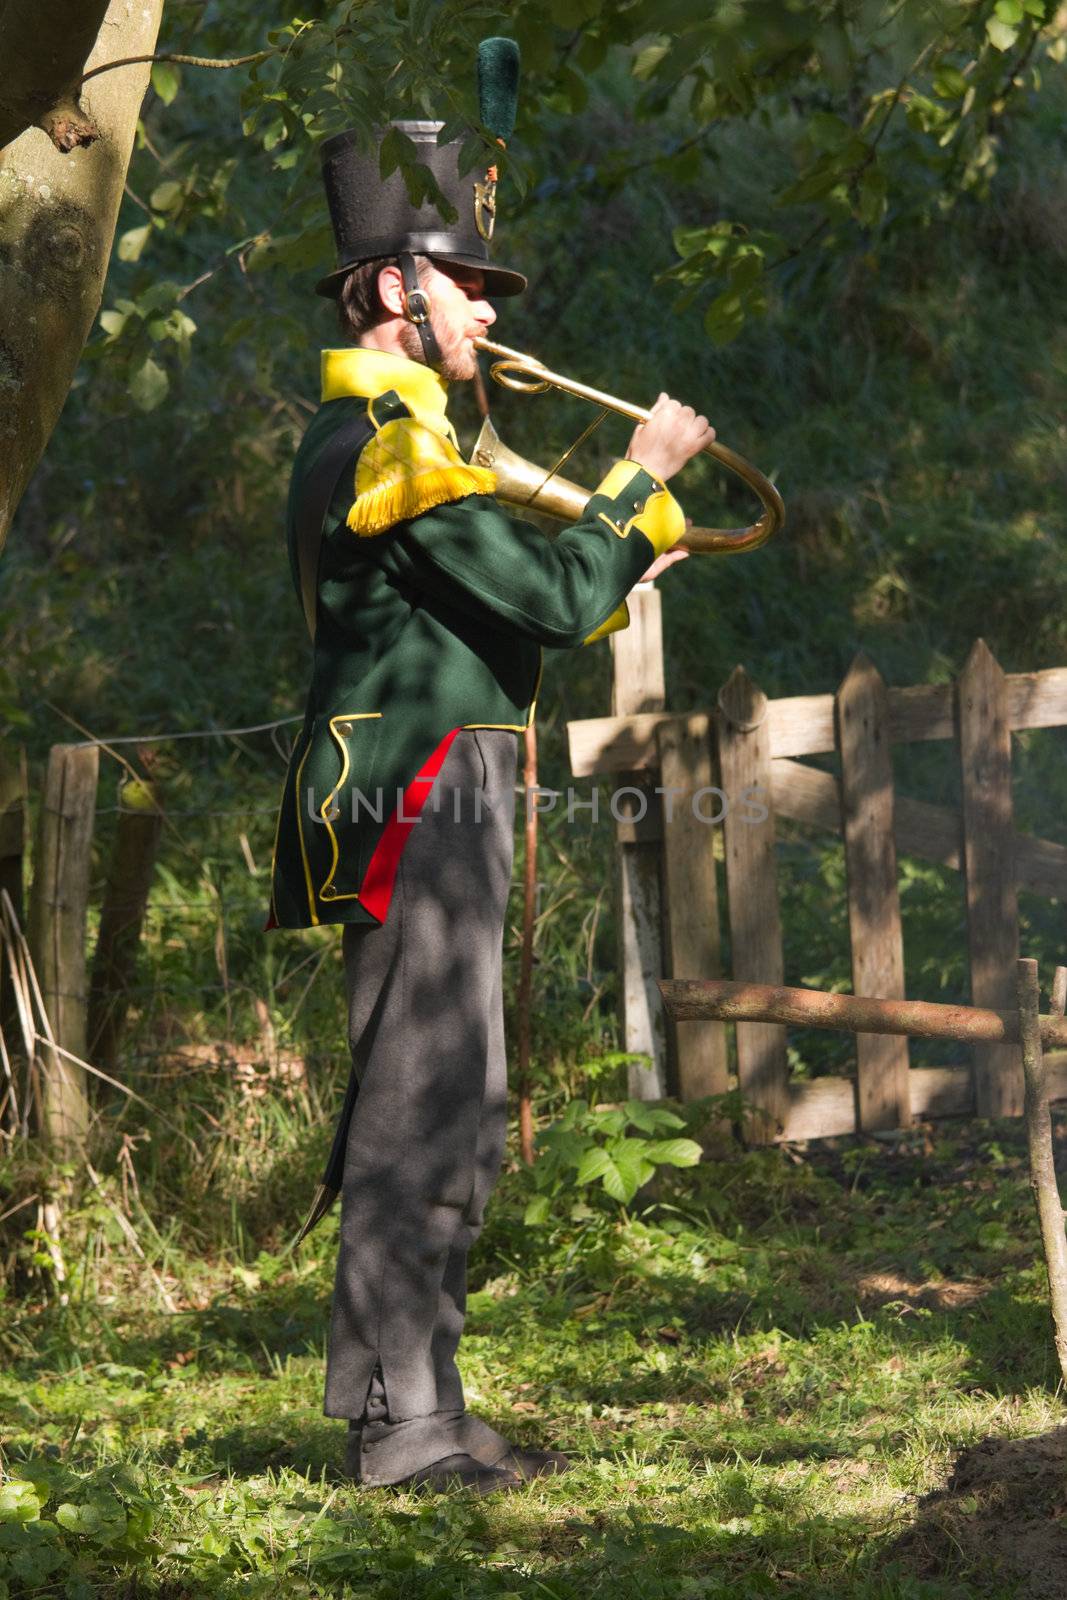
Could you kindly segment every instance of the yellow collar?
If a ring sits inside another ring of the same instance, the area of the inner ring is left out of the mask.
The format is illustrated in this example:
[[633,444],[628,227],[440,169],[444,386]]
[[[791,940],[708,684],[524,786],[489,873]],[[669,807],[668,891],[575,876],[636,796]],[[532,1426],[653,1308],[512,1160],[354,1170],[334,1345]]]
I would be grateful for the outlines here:
[[406,358],[372,348],[350,346],[323,350],[321,358],[322,402],[348,396],[371,398],[392,390],[418,420],[438,433],[452,431],[446,415],[447,385],[441,377],[426,366]]

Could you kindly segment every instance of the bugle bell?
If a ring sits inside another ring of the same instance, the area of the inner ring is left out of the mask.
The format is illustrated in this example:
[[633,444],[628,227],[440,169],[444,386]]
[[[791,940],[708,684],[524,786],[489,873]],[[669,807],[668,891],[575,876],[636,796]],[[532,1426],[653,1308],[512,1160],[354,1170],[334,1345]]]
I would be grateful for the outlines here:
[[[497,496],[501,501],[565,521],[578,521],[592,492],[559,476],[555,469],[544,471],[504,445],[487,417],[471,456],[472,463],[489,468],[497,474]],[[784,521],[784,504],[778,491],[766,476],[741,456],[716,440],[704,447],[705,451],[746,482],[759,498],[764,510],[756,522],[737,529],[690,528],[678,544],[693,553],[728,554],[756,549],[778,532]],[[484,338],[476,338],[475,347],[499,359],[492,361],[489,372],[496,382],[519,393],[539,393],[553,387],[640,422],[648,421],[649,411],[552,371],[538,360]]]

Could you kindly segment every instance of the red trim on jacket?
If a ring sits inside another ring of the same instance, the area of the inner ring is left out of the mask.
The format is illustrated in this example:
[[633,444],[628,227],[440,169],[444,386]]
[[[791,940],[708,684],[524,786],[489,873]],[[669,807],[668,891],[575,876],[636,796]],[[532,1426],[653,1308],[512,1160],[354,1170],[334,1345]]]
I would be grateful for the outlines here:
[[459,728],[455,728],[446,735],[405,790],[401,804],[388,821],[370,859],[359,893],[360,904],[380,921],[384,922],[389,909],[396,873],[410,830],[418,821],[422,809]]

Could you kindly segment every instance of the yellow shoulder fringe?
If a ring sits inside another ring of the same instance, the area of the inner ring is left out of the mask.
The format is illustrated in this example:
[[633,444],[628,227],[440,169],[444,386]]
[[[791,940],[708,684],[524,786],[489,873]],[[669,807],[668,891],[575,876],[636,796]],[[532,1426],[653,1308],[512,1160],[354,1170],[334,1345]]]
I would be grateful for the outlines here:
[[386,422],[360,454],[355,477],[355,498],[348,515],[347,526],[359,536],[376,536],[399,522],[410,519],[438,505],[453,502],[471,493],[492,494],[496,488],[495,473],[466,463],[449,440],[413,418],[403,417]]

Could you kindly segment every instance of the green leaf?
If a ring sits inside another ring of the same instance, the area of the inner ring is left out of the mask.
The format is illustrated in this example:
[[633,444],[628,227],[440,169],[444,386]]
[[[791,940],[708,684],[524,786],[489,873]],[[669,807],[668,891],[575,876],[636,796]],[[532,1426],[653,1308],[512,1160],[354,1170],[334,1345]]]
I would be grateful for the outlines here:
[[109,309],[102,312],[99,319],[101,326],[110,337],[117,337],[122,331],[126,323],[128,314],[114,309]]
[[173,180],[167,180],[154,188],[150,196],[150,203],[153,208],[160,211],[167,211],[173,208],[183,197],[183,187],[180,182]]
[[11,1571],[32,1586],[42,1585],[57,1568],[62,1566],[66,1559],[64,1551],[45,1545],[37,1545],[31,1548],[19,1550],[14,1556],[11,1562]]
[[56,1509],[55,1520],[66,1531],[102,1542],[109,1542],[125,1533],[126,1521],[124,1509],[119,1501],[112,1497],[83,1503],[63,1503]]
[[635,59],[631,70],[632,76],[640,81],[647,81],[654,75],[656,70],[671,48],[670,41],[663,43],[655,43],[647,46],[640,51]]
[[597,1132],[612,1136],[621,1135],[625,1128],[627,1120],[625,1111],[618,1108],[595,1110],[590,1115],[589,1121]]
[[620,1179],[623,1189],[622,1200],[627,1203],[632,1200],[637,1191],[654,1174],[654,1167],[648,1159],[649,1144],[643,1140],[626,1139],[613,1141],[609,1151],[612,1164]]
[[33,1483],[19,1479],[12,1479],[0,1486],[0,1522],[27,1523],[38,1519],[43,1500]]
[[841,168],[838,162],[823,158],[796,181],[778,194],[776,201],[780,205],[803,204],[825,198],[840,182]]
[[865,171],[861,180],[859,196],[856,211],[858,220],[867,227],[874,227],[885,214],[887,202],[887,180],[884,172],[879,167],[871,167]]
[[605,1148],[594,1146],[586,1151],[578,1166],[575,1182],[580,1185],[593,1182],[602,1178],[611,1164]]
[[822,111],[816,111],[808,122],[808,134],[814,146],[821,151],[832,151],[840,149],[853,138],[853,130],[841,117]]
[[1000,51],[1006,51],[1014,45],[1018,35],[1018,29],[1009,25],[998,17],[994,16],[987,19],[985,26],[991,44]]
[[268,126],[262,137],[262,144],[265,151],[270,152],[287,136],[287,126],[284,117],[278,117]]
[[679,1128],[684,1126],[684,1119],[668,1109],[651,1105],[646,1102],[628,1100],[625,1105],[625,1114],[628,1122],[646,1132],[654,1133],[662,1129]]
[[129,381],[129,394],[135,405],[140,411],[149,412],[157,408],[165,398],[169,389],[169,380],[165,370],[149,355],[131,374]]
[[178,66],[170,62],[154,62],[151,71],[151,85],[164,105],[170,105],[174,100],[180,88],[181,76]]
[[525,1208],[523,1220],[526,1226],[541,1226],[547,1221],[550,1215],[552,1206],[552,1198],[547,1195],[539,1195],[530,1200]]
[[173,305],[180,293],[180,286],[170,280],[158,280],[147,287],[139,296],[135,308],[142,317],[146,317],[152,311],[169,308]]
[[684,258],[709,250],[723,249],[732,232],[732,224],[720,222],[709,227],[702,226],[681,225],[673,231],[672,240],[676,252]]
[[731,342],[740,332],[745,320],[745,313],[741,295],[736,291],[731,289],[721,294],[712,301],[705,314],[704,323],[705,330],[715,343],[722,345]]
[[935,71],[932,82],[934,93],[939,97],[945,99],[961,99],[967,91],[967,80],[959,69],[943,62]]
[[151,222],[144,225],[128,230],[120,237],[117,251],[119,259],[126,262],[136,262],[141,255],[152,229]]
[[658,1141],[651,1144],[648,1150],[648,1159],[657,1164],[663,1164],[681,1168],[697,1165],[701,1159],[702,1154],[701,1145],[690,1139],[680,1138],[678,1139]]
[[382,140],[379,150],[379,170],[382,180],[387,177],[405,162],[410,164],[416,160],[416,151],[412,140],[395,126],[390,126]]
[[1024,13],[1021,0],[996,0],[994,7],[994,15],[1006,24],[1014,26],[1022,22]]
[[610,1197],[623,1204],[627,1204],[636,1192],[636,1185],[632,1188],[628,1186],[627,1182],[616,1163],[609,1159],[602,1180],[604,1189]]

